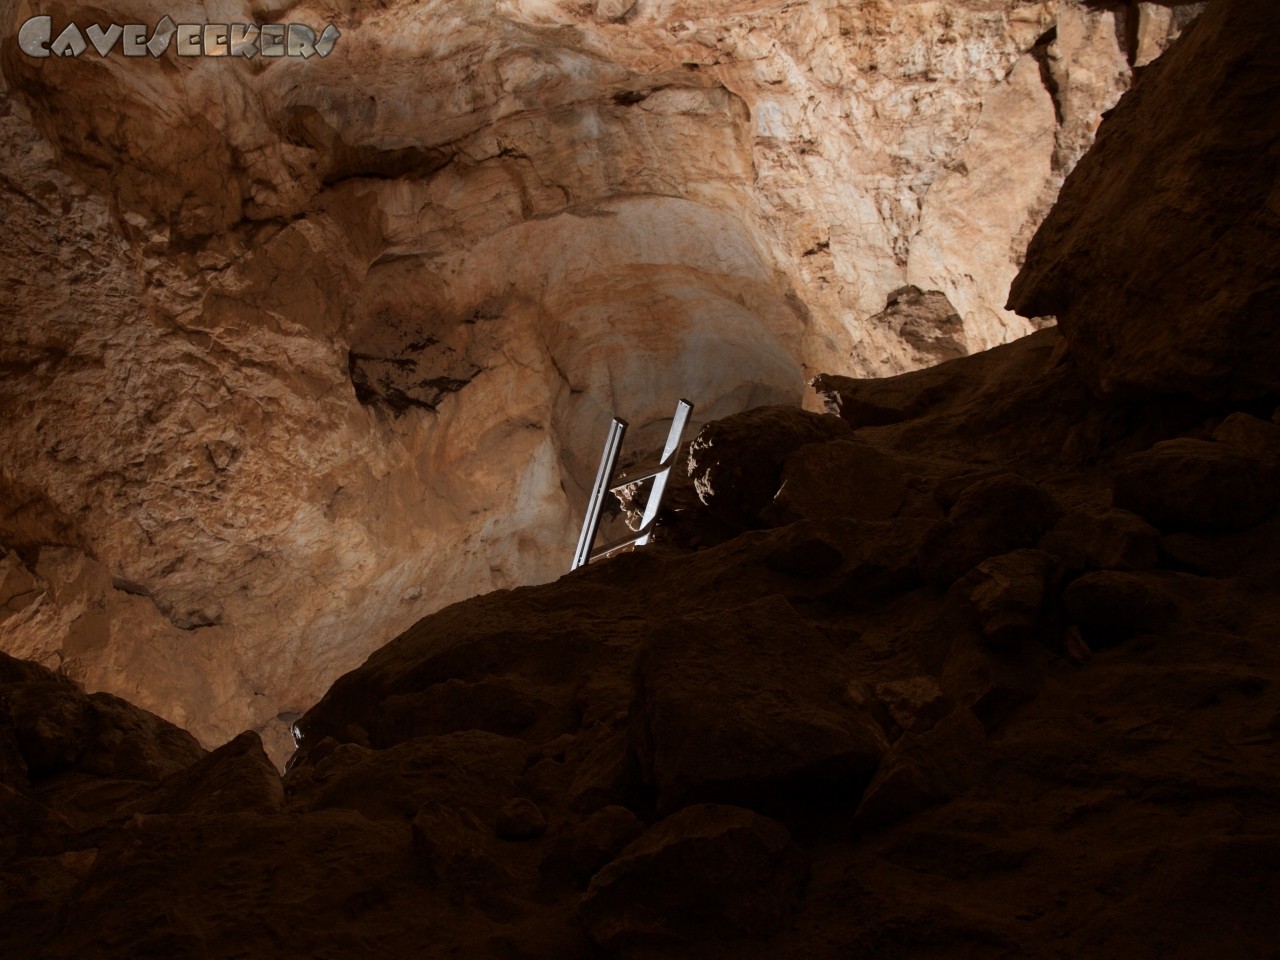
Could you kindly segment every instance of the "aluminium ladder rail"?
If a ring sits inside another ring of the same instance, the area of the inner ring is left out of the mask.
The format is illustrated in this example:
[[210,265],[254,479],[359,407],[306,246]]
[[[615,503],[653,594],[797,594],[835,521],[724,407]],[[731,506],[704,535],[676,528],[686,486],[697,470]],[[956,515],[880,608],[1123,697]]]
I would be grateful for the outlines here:
[[[629,545],[643,546],[649,542],[669,476],[680,448],[694,404],[682,398],[678,403],[661,459],[657,468],[641,475],[627,478],[618,483],[612,483],[628,422],[614,416],[609,429],[596,478],[587,507],[586,515],[571,569],[576,569]],[[654,481],[642,518],[640,527],[629,536],[599,548],[593,546],[599,529],[605,496],[624,487],[650,479]]]

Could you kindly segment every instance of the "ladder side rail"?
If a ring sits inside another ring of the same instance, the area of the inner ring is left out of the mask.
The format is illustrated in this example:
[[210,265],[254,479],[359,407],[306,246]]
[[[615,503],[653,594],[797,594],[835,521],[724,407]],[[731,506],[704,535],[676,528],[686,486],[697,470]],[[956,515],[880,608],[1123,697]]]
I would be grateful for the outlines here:
[[[688,414],[694,406],[684,399],[679,402],[687,408],[685,412],[679,405],[659,465],[644,473],[627,476],[609,488],[609,492],[615,492],[625,487],[651,479],[668,470],[674,462],[674,458],[683,439],[683,432],[687,425]],[[674,436],[676,442],[671,442]]]
[[661,468],[655,477],[653,486],[646,504],[638,537],[635,542],[637,546],[643,546],[648,544],[652,527],[656,521],[668,480],[683,439],[683,435],[694,406],[683,397],[678,403],[661,460]]
[[628,422],[616,417],[612,421],[606,439],[598,471],[587,506],[587,511],[571,570],[575,570],[590,562],[594,542],[599,530],[604,497],[609,491],[609,485],[615,472]]

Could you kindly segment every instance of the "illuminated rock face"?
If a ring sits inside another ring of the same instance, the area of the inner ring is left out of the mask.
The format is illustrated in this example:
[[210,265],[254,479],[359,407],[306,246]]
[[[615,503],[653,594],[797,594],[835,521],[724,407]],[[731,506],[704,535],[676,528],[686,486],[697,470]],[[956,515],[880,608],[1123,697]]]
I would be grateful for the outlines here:
[[[1,248],[0,545],[6,548],[0,647],[47,662],[183,724],[211,746],[246,728],[260,729],[276,756],[288,749],[287,724],[340,673],[425,613],[468,594],[552,578],[565,568],[605,423],[613,411],[631,419],[634,450],[658,446],[676,397],[689,396],[702,422],[756,405],[800,401],[805,378],[823,369],[883,376],[1001,342],[1033,327],[1001,308],[1023,247],[1097,123],[1129,83],[1125,28],[1075,2],[813,3],[783,9],[742,2],[532,2],[393,4],[380,9],[226,4],[217,20],[335,23],[343,34],[326,58],[99,57],[31,59],[17,48],[17,27],[41,10],[25,0],[4,9],[0,160],[7,187]],[[203,4],[138,2],[51,11],[56,23],[205,21]],[[944,326],[906,333],[896,297],[912,284]],[[1185,20],[1143,3],[1143,57],[1157,50]]]

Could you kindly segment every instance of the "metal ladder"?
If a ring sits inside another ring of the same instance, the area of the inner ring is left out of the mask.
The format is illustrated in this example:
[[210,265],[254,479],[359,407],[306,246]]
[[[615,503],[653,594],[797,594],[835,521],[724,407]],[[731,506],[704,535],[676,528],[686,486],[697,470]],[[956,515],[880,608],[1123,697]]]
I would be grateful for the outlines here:
[[[629,545],[643,546],[649,542],[651,531],[655,523],[670,472],[675,462],[693,406],[688,400],[681,399],[678,404],[658,468],[641,475],[627,478],[617,483],[613,482],[621,447],[628,425],[627,421],[614,416],[610,426],[571,569],[576,569]],[[605,495],[622,488],[649,479],[654,481],[642,518],[641,526],[629,536],[597,549],[594,544],[599,528]]]

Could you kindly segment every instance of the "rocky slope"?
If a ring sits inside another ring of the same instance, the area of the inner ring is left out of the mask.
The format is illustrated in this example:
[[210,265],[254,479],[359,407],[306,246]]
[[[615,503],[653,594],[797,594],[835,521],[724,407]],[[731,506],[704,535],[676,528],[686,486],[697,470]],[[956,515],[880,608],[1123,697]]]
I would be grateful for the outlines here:
[[[13,34],[38,6],[19,0],[0,5],[0,166],[4,176],[0,414],[1,647],[137,701],[194,731],[210,747],[251,726],[283,757],[288,723],[341,673],[427,612],[476,592],[547,580],[562,571],[608,415],[628,416],[637,450],[656,445],[677,396],[692,396],[702,422],[765,403],[800,402],[805,378],[823,369],[882,376],[963,354],[1030,331],[1034,324],[1002,308],[1027,240],[1108,107],[1199,7],[1140,3],[1112,9],[1067,0],[894,3],[514,2],[395,4],[222,4],[219,18],[337,24],[343,37],[325,59],[26,57]],[[208,19],[204,5],[124,1],[52,10],[62,22]]]
[[[709,503],[668,523],[666,541],[542,585],[480,596],[428,617],[342,679],[299,723],[303,746],[282,782],[252,733],[199,760],[159,720],[103,721],[93,701],[34,665],[5,667],[6,853],[1,905],[6,953],[30,957],[197,956],[737,957],[1268,956],[1280,931],[1271,907],[1280,891],[1280,664],[1272,637],[1280,618],[1280,521],[1275,510],[1280,424],[1241,411],[1095,400],[1051,329],[1007,347],[892,380],[826,384],[830,403],[847,411],[898,410],[900,423],[872,427],[785,407],[753,411],[704,430],[693,474]],[[749,485],[716,480],[761,469],[748,447],[762,431],[773,437],[775,496],[752,497]],[[810,421],[835,424],[815,443]]]
[[[184,956],[645,958],[896,957],[1272,957],[1280,934],[1280,650],[1280,393],[1258,383],[1248,397],[1097,392],[1088,349],[1067,326],[918,372],[875,381],[827,375],[815,384],[828,414],[775,405],[724,418],[700,431],[659,542],[544,584],[476,597],[428,616],[342,678],[298,723],[300,748],[282,780],[251,732],[208,754],[173,726],[32,664],[0,659],[0,799],[4,800],[0,941],[9,955],[40,957]],[[1268,43],[1266,31],[1239,29],[1267,9],[1261,0],[1212,6],[1190,37],[1214,36],[1237,52]],[[1115,114],[1104,137],[1143,139],[1149,108]],[[1147,104],[1175,95],[1187,81],[1174,62],[1150,79]],[[1066,209],[1086,209],[1092,180],[1084,174],[1065,185]],[[1217,279],[1239,297],[1258,275],[1246,268]],[[1163,368],[1179,371],[1188,360],[1170,340]],[[1191,220],[1183,243],[1205,239]]]

